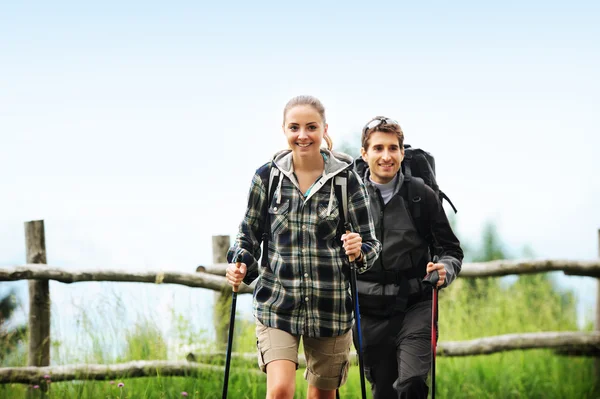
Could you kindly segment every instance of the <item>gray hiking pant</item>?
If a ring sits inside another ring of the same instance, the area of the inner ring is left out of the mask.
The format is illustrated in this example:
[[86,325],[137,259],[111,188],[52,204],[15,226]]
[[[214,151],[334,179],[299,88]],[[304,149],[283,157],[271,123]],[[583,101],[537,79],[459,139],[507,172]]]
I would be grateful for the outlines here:
[[[426,399],[428,392],[426,381],[431,365],[431,299],[412,305],[404,314],[388,319],[375,318],[364,315],[361,316],[362,344],[363,361],[365,369],[365,376],[371,384],[374,399]],[[355,326],[354,335],[354,344],[358,347],[357,335]]]

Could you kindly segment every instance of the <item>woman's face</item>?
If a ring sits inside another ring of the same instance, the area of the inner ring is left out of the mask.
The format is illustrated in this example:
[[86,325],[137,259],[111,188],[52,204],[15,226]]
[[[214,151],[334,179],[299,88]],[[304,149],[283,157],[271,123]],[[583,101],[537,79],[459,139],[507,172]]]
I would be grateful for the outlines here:
[[327,133],[327,125],[322,119],[318,111],[309,105],[298,105],[288,110],[286,114],[283,126],[283,130],[286,136],[289,145],[293,152],[294,156],[309,157],[319,154],[322,141]]

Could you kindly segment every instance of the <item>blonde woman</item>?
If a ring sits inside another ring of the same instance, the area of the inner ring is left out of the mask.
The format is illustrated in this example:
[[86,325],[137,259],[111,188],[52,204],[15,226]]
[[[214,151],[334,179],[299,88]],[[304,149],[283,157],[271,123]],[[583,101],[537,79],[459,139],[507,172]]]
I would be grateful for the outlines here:
[[[381,246],[375,235],[365,187],[352,168],[352,159],[346,155],[333,152],[323,105],[312,96],[299,96],[290,100],[284,108],[282,128],[290,148],[276,154],[271,161],[257,170],[253,178],[248,198],[248,206],[235,242],[228,253],[227,279],[232,286],[238,286],[243,282],[247,284],[258,278],[254,293],[254,310],[260,368],[267,373],[267,398],[294,398],[295,376],[298,365],[298,346],[302,337],[307,364],[305,378],[309,383],[307,398],[331,399],[335,397],[335,390],[346,382],[353,321],[353,309],[349,286],[348,255],[356,258],[361,273],[367,270],[376,258]],[[347,218],[354,231],[345,235],[341,221],[342,210],[335,194],[335,177],[342,174],[347,177]],[[271,187],[272,168],[276,168],[279,177]],[[263,263],[258,264],[263,242]],[[325,140],[327,148],[320,147]]]

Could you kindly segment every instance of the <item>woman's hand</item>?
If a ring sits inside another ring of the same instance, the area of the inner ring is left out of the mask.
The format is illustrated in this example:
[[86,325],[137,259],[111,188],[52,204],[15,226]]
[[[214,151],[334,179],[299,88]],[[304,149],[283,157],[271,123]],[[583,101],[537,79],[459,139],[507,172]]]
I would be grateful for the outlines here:
[[245,263],[240,262],[236,263],[230,263],[226,270],[226,274],[227,282],[236,290],[241,285],[242,281],[245,276],[247,272],[247,268]]
[[356,260],[361,257],[362,237],[357,233],[349,232],[344,234],[343,234],[341,238],[343,242],[343,246],[345,250],[346,255],[352,259],[352,260]]

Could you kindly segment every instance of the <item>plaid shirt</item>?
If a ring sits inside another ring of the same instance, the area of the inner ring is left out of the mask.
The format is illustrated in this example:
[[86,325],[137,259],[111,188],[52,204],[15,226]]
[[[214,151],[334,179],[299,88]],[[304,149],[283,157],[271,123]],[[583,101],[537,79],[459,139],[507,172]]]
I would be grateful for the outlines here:
[[[312,337],[325,337],[338,336],[348,331],[353,324],[353,306],[349,286],[349,266],[337,233],[341,210],[333,191],[334,177],[350,165],[352,161],[348,156],[323,150],[325,165],[323,176],[312,186],[307,197],[302,194],[294,174],[291,151],[287,150],[276,155],[273,163],[281,172],[279,185],[267,207],[267,189],[260,176],[269,176],[271,162],[257,170],[253,178],[248,198],[248,206],[234,245],[228,251],[228,261],[232,262],[240,256],[249,269],[244,281],[247,285],[259,276],[254,292],[254,315],[266,326],[277,328],[295,335],[304,335]],[[373,222],[369,210],[368,196],[362,182],[352,170],[348,175],[347,187],[348,203],[348,221],[362,238],[363,263],[357,271],[364,272],[373,264],[381,248],[380,242],[376,239]],[[259,267],[258,260],[261,255],[261,242],[263,226],[268,211],[271,228],[271,235],[268,242],[268,267]]]

